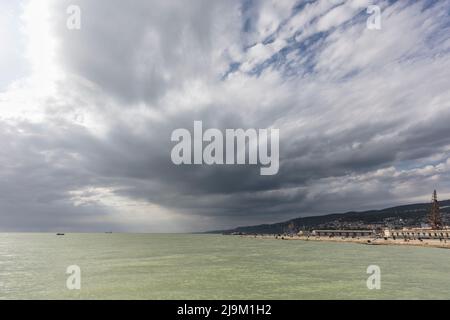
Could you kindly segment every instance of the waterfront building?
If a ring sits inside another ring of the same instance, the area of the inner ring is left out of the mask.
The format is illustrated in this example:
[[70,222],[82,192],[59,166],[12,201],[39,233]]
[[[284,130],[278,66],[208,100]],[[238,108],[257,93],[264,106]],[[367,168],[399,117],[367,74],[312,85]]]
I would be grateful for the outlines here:
[[430,228],[403,228],[405,229],[398,230],[384,229],[384,237],[388,238],[392,238],[397,237],[395,238],[410,239],[450,239],[450,229],[444,229],[438,230]]
[[338,237],[348,237],[352,238],[357,237],[373,237],[377,235],[375,230],[313,230],[312,233],[313,236],[317,236]]

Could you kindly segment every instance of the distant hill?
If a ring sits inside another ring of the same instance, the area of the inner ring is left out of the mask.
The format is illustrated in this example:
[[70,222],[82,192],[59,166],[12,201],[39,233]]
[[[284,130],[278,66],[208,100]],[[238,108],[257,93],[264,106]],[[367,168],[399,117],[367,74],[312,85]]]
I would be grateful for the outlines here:
[[[351,229],[356,229],[370,225],[388,225],[395,228],[405,226],[410,227],[419,226],[427,221],[426,217],[431,207],[431,203],[422,203],[418,204],[414,204],[398,206],[379,210],[374,210],[359,212],[353,212],[330,214],[317,216],[301,217],[282,222],[271,224],[264,224],[252,226],[243,226],[228,230],[222,230],[212,231],[208,233],[220,233],[229,234],[233,233],[256,234],[278,234],[290,231],[320,229],[338,229],[343,227]],[[446,223],[450,223],[450,200],[439,201],[443,218]]]

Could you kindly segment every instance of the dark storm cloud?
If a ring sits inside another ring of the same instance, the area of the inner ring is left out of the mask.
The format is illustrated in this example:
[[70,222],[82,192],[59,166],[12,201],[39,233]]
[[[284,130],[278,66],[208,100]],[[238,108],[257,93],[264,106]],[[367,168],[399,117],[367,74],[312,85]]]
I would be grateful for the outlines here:
[[[82,29],[70,32],[65,27],[67,1],[50,2],[52,33],[58,43],[55,53],[59,71],[66,76],[56,82],[56,95],[35,103],[45,112],[42,119],[1,118],[0,178],[2,182],[0,226],[7,230],[42,230],[46,229],[150,231],[187,231],[224,228],[244,224],[271,222],[297,216],[382,206],[423,199],[436,184],[445,192],[449,192],[448,178],[450,143],[450,92],[448,86],[450,59],[448,42],[436,41],[432,37],[447,27],[441,10],[450,7],[448,0],[422,11],[422,3],[405,6],[380,2],[385,13],[382,31],[368,31],[364,21],[343,24],[366,7],[349,0],[337,14],[328,2],[312,2],[299,11],[294,6],[265,1],[252,8],[250,3],[224,1],[164,2],[138,1],[133,6],[117,1],[75,1],[82,11]],[[259,166],[176,166],[171,162],[170,153],[174,143],[169,140],[174,129],[185,128],[192,132],[195,120],[202,120],[204,128],[280,128],[280,172],[273,176],[259,176]],[[305,56],[305,39],[314,36],[322,37]],[[295,76],[286,77],[286,69],[300,70]],[[292,49],[292,40],[300,43],[298,51]]]
[[[221,24],[218,17],[232,17],[233,12],[229,11],[235,1],[218,1],[198,0],[187,3],[180,1],[136,1],[131,5],[124,5],[122,1],[58,1],[53,8],[54,20],[53,25],[59,37],[63,38],[60,55],[67,70],[75,73],[98,85],[109,94],[119,99],[124,104],[143,102],[153,103],[170,89],[179,88],[187,78],[208,78],[211,74],[210,66],[215,62],[211,52],[217,37],[223,36],[220,29],[227,28],[231,20]],[[67,15],[61,15],[70,4],[77,4],[83,11],[83,27],[80,33],[73,33],[65,27]]]

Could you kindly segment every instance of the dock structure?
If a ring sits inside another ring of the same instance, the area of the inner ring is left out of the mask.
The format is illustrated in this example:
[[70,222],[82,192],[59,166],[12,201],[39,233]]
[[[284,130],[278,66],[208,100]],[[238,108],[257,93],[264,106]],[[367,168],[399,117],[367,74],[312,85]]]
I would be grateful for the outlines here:
[[392,230],[386,229],[384,232],[384,237],[391,238],[395,238],[393,237],[404,239],[450,239],[450,229],[442,229],[438,230],[430,228],[407,228],[400,230]]

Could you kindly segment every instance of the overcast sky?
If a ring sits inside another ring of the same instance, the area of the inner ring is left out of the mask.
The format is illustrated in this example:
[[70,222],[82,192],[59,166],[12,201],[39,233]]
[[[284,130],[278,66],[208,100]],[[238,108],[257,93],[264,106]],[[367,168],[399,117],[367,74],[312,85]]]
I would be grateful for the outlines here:
[[[194,0],[184,1],[54,0],[18,1],[0,0],[0,231],[95,231],[172,232],[200,231],[279,221],[294,217],[384,207],[399,204],[430,201],[432,189],[437,188],[441,198],[450,198],[450,1],[370,1],[362,0],[274,1]],[[276,176],[260,176],[258,166],[175,166],[170,159],[172,131],[177,128],[193,129],[193,120],[202,120],[204,128],[280,128],[280,170]],[[376,4],[382,9],[381,30],[369,30],[366,25],[368,4]],[[67,29],[67,6],[77,4],[81,10],[81,30]]]

